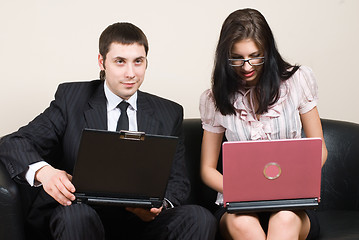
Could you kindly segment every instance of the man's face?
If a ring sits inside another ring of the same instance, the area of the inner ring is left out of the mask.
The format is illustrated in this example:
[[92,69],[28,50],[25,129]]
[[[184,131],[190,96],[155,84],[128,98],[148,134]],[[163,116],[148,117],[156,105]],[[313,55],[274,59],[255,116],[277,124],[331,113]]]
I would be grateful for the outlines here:
[[106,56],[105,63],[103,60],[103,56],[99,54],[98,58],[98,62],[101,70],[104,70],[106,75],[106,79],[105,81],[110,90],[115,94],[124,99],[129,99],[138,89],[141,85],[144,79],[147,63],[146,54],[144,46],[136,43],[128,45],[117,43],[112,43]]

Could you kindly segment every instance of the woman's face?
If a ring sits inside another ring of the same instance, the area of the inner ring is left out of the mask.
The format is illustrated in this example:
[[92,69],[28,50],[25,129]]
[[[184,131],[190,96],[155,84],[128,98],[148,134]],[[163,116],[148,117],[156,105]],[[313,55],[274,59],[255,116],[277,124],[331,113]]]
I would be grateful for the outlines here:
[[[248,86],[255,86],[257,83],[262,70],[262,66],[263,60],[262,58],[264,54],[260,50],[252,39],[244,39],[246,40],[241,40],[235,43],[232,48],[231,53],[231,59],[238,59],[239,64],[242,60],[246,60],[254,58],[256,59],[250,60],[250,63],[247,61],[244,62],[243,66],[233,66],[238,75],[245,81]],[[261,64],[254,66],[249,63],[256,64]]]

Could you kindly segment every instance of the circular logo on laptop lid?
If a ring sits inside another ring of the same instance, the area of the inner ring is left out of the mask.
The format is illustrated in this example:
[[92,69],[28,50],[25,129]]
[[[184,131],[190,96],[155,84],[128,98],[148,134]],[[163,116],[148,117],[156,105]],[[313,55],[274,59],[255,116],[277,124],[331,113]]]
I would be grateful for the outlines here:
[[277,179],[281,174],[281,168],[279,164],[274,162],[269,162],[271,163],[266,164],[263,171],[264,176],[268,179],[271,180]]

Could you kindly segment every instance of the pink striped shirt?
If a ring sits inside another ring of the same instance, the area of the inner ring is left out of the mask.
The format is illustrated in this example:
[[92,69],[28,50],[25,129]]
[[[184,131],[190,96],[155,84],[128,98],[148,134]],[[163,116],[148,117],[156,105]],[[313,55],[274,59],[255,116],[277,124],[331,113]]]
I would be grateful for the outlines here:
[[[304,114],[312,109],[317,105],[318,97],[318,88],[315,78],[311,69],[302,65],[292,77],[282,83],[280,89],[280,98],[274,105],[269,108],[267,113],[260,115],[258,120],[254,112],[251,101],[251,97],[254,92],[252,87],[245,91],[238,91],[234,100],[234,106],[236,111],[236,115],[231,115],[223,116],[215,107],[213,95],[210,89],[203,92],[200,98],[200,111],[203,129],[210,132],[219,133],[225,132],[225,135],[228,141],[258,140],[269,139],[283,139],[300,138],[302,126],[300,119],[300,114]],[[217,203],[222,203],[221,194],[217,197]]]
[[299,114],[307,113],[317,105],[318,97],[318,88],[315,78],[311,69],[307,67],[301,66],[291,78],[281,84],[280,91],[280,98],[274,105],[269,108],[268,112],[261,115],[259,121],[256,117],[251,104],[251,95],[255,91],[251,88],[245,91],[240,91],[236,94],[234,104],[236,115],[231,115],[223,116],[215,107],[213,96],[210,89],[206,90],[200,97],[200,112],[202,121],[203,129],[211,132],[218,133],[224,132],[228,141],[254,140],[267,139],[268,135],[272,139],[300,138],[302,127]]

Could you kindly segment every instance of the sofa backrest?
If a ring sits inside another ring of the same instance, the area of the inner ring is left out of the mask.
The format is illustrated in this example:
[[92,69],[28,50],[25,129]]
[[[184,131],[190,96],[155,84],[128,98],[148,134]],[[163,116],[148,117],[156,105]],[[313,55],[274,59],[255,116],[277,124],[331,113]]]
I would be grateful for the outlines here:
[[211,210],[215,209],[215,202],[217,194],[216,192],[205,185],[202,181],[200,175],[200,164],[201,146],[203,131],[200,119],[185,119],[183,124],[185,140],[184,139],[186,152],[185,153],[185,157],[188,170],[188,173],[191,184],[191,192],[187,203],[198,204]]
[[[359,210],[359,124],[352,123],[334,120],[322,119],[324,137],[328,151],[328,157],[326,162],[322,169],[321,203],[319,210],[339,210],[352,209]],[[211,210],[215,209],[216,192],[204,185],[201,179],[199,170],[200,166],[200,157],[202,136],[203,132],[200,119],[184,119],[184,127],[186,154],[186,162],[189,172],[189,176],[191,183],[191,194],[188,203],[192,203],[199,204]],[[220,157],[218,165],[219,171],[222,164]]]

